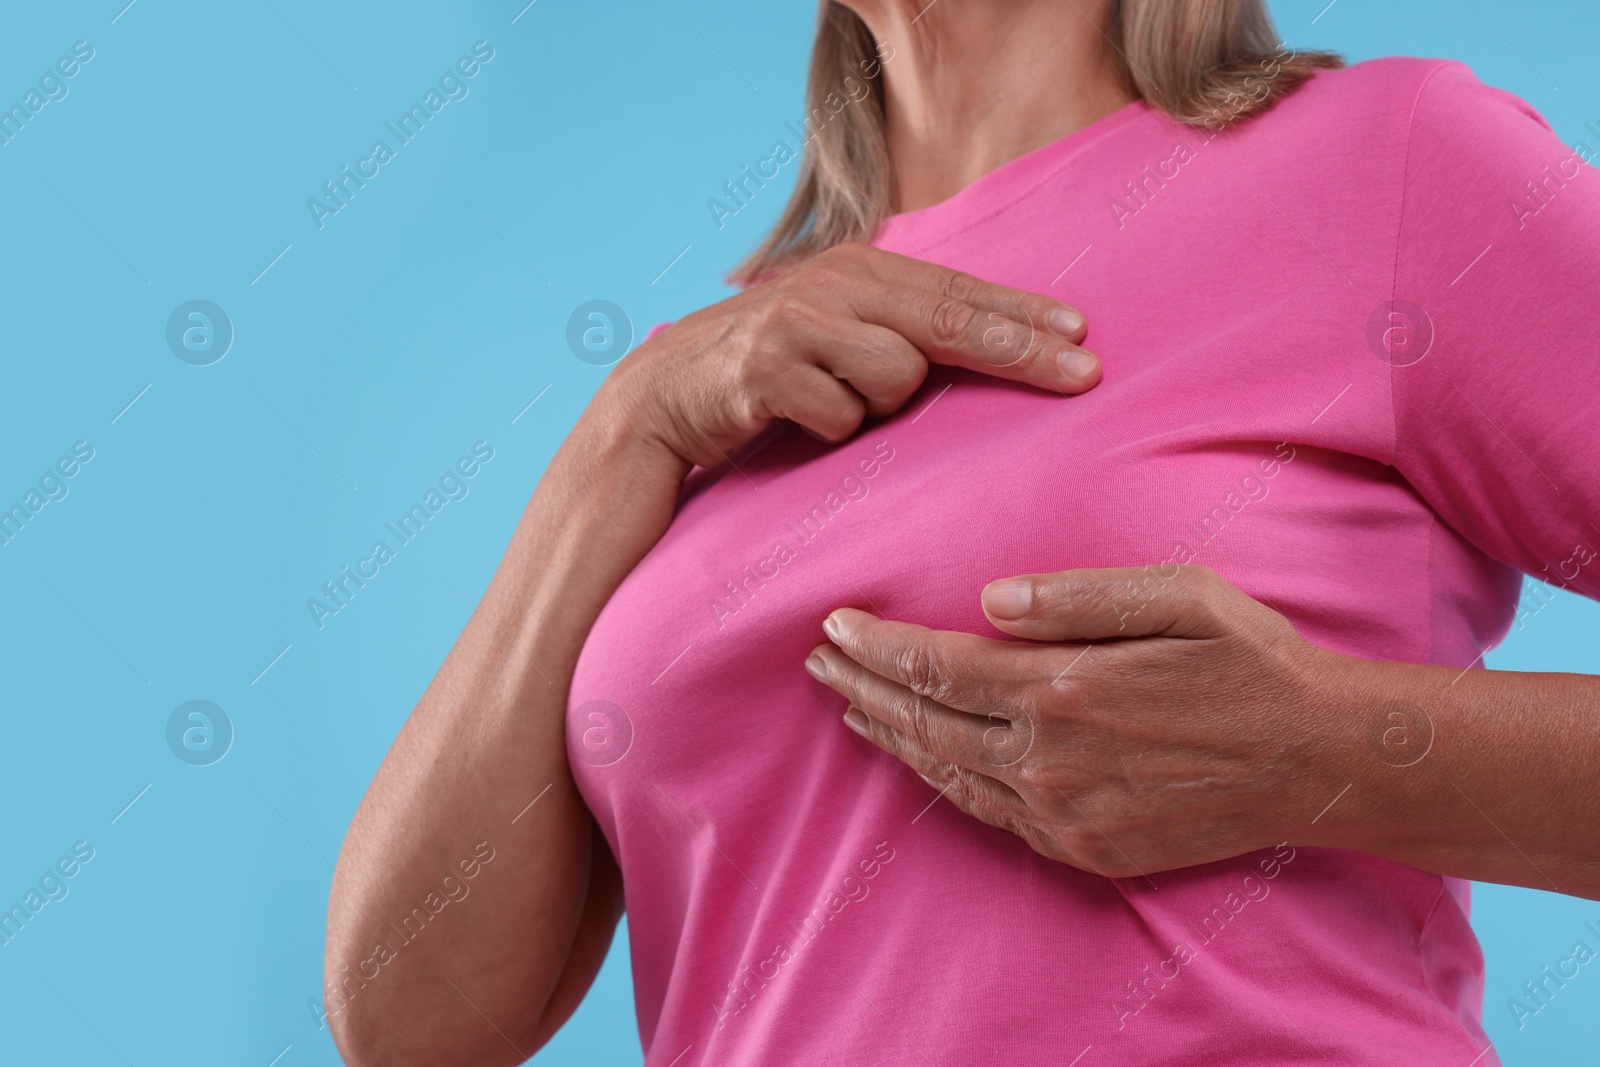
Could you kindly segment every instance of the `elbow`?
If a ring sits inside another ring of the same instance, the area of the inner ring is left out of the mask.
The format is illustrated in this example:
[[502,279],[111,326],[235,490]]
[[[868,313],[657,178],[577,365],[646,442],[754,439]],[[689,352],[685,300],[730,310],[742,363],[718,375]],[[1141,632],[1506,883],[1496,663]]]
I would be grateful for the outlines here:
[[397,981],[375,982],[358,978],[356,969],[328,965],[325,974],[325,1020],[345,1067],[508,1067],[526,1061],[542,1042],[511,1028],[504,1034],[462,1000],[458,992],[446,980],[429,980],[419,986]]
[[330,969],[325,976],[325,990],[329,990],[324,1005],[325,1021],[334,1042],[346,1067],[376,1067],[400,1063],[393,1055],[397,1050],[387,1045],[404,1027],[391,1029],[379,1011],[372,1010],[378,1006],[360,1002],[360,998],[348,996],[339,983],[341,976]]
[[328,1006],[326,1019],[332,1038],[346,1067],[438,1067],[458,1061],[444,1049],[430,1047],[429,1034],[419,1031],[405,1019],[389,1017],[378,1005],[363,1006],[352,999],[337,1009]]
[[[418,1025],[418,1015],[393,1011],[380,1000],[358,995],[350,997],[330,993],[335,1002],[325,1005],[327,1026],[344,1064],[348,1067],[442,1067],[447,1064],[467,1062],[460,1059],[460,1048],[452,1055],[448,1049],[437,1047],[437,1035],[427,1027]],[[328,988],[335,988],[335,975],[328,975]]]
[[369,981],[359,976],[355,967],[336,967],[330,961],[324,968],[324,1020],[346,1067],[427,1067],[448,1062],[442,1051],[429,1049],[428,1032],[417,1027],[417,1018],[396,1010]]

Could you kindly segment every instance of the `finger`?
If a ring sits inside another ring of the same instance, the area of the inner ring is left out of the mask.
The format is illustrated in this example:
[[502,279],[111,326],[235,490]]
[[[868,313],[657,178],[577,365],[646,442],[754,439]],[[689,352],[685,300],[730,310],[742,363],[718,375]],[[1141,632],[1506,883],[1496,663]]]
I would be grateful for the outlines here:
[[871,672],[954,710],[1011,722],[1021,717],[1032,688],[1041,682],[1040,649],[957,632],[937,631],[911,623],[880,619],[860,609],[839,608],[824,620],[823,630],[842,653]]
[[768,403],[772,415],[795,422],[823,440],[833,443],[845,441],[858,430],[867,413],[867,402],[856,391],[823,368],[807,363],[790,365],[778,382]]
[[1029,813],[1023,798],[1007,784],[981,772],[943,762],[921,749],[904,734],[864,713],[860,708],[853,707],[845,713],[845,724],[878,747],[903,762],[960,809],[988,824],[1003,829],[1014,830],[1016,823]]
[[823,645],[814,650],[806,665],[814,675],[888,727],[911,739],[918,747],[944,763],[992,774],[1019,763],[1033,748],[1035,723],[1017,708],[1008,709],[1005,716],[993,714],[972,714],[952,708],[872,671],[843,653],[836,645]]
[[1239,591],[1204,566],[1168,564],[1133,568],[1082,569],[1015,577],[990,583],[981,593],[985,613],[997,628],[1019,637],[1050,642],[1156,636],[1202,638],[1221,636],[1226,630],[1224,619],[1229,602]]
[[[1081,393],[1097,384],[1102,373],[1098,359],[1076,344],[1047,330],[1033,312],[1013,306],[1010,314],[984,301],[994,301],[990,284],[963,274],[947,274],[943,278],[923,276],[916,285],[862,282],[849,295],[851,309],[862,320],[895,330],[918,348],[930,362],[950,365],[1069,394]],[[1021,294],[1009,290],[1010,296],[1001,303],[1014,306]]]
[[981,310],[996,312],[1016,322],[1031,322],[1069,342],[1081,344],[1087,333],[1086,319],[1078,309],[1047,296],[994,283],[926,261],[867,247],[869,252],[864,258],[865,267],[880,279],[899,285],[912,286],[957,297]]
[[847,383],[866,401],[866,411],[873,416],[885,416],[901,409],[926,379],[929,363],[915,346],[894,330],[838,315],[816,323],[815,362]]
[[836,646],[824,644],[814,650],[805,662],[809,672],[838,692],[854,706],[902,736],[935,759],[974,770],[994,763],[986,746],[987,735],[995,728],[1009,729],[1009,722],[973,715],[950,708],[871,671],[844,654]]

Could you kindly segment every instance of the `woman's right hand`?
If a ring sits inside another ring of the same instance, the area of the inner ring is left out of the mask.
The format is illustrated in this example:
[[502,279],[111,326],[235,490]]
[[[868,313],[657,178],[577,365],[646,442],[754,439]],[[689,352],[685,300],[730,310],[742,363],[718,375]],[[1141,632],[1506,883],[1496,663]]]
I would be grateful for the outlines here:
[[1092,388],[1100,379],[1100,361],[1079,346],[1087,331],[1082,314],[1050,298],[997,285],[929,263],[855,243],[828,249],[773,279],[681,319],[624,359],[596,396],[597,414],[629,422],[687,462],[715,468],[776,419],[787,419],[833,444],[850,438],[868,416],[885,416],[901,408],[923,383],[930,363],[952,365],[1070,395]]

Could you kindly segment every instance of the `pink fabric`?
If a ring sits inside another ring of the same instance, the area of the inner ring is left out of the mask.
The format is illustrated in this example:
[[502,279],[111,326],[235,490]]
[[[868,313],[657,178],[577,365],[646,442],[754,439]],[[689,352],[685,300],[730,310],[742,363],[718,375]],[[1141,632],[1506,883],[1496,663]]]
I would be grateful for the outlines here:
[[890,219],[877,244],[1082,307],[1106,371],[1100,387],[1072,400],[938,367],[909,407],[834,449],[795,431],[776,434],[727,472],[693,478],[672,528],[611,599],[584,649],[571,696],[568,743],[577,780],[624,870],[640,1031],[650,1064],[989,1064],[1468,1064],[1484,1050],[1482,956],[1466,919],[1466,885],[1362,854],[1310,849],[1270,851],[1145,879],[1107,880],[1056,863],[954,809],[909,770],[841,725],[844,702],[801,668],[827,611],[844,604],[931,626],[991,634],[977,598],[984,582],[1018,573],[1197,560],[1288,616],[1311,642],[1357,656],[1468,666],[1509,629],[1522,570],[1595,595],[1600,493],[1595,342],[1600,326],[1600,181],[1524,102],[1481,84],[1459,63],[1390,58],[1320,75],[1265,116],[1211,139],[1137,103],[992,172],[944,203]]

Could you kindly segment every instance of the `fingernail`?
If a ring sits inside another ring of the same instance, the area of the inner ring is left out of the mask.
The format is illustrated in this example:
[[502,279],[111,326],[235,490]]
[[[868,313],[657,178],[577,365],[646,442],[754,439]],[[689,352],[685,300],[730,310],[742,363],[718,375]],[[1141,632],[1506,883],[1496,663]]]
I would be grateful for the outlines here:
[[1031,611],[1033,599],[1032,583],[1025,579],[1007,579],[991,583],[982,591],[983,608],[992,616],[1007,620],[1021,619]]
[[1099,365],[1099,360],[1087,351],[1073,347],[1060,353],[1057,360],[1059,370],[1065,377],[1074,382],[1087,379]]
[[1069,308],[1056,308],[1046,313],[1046,326],[1057,334],[1064,336],[1074,334],[1084,326],[1085,321],[1081,313]]
[[823,628],[828,637],[838,643],[841,637],[842,629],[839,624],[834,615],[830,614],[823,622]]
[[939,782],[925,775],[919,775],[919,776],[926,784],[935,789],[943,793],[944,787]]
[[822,656],[814,652],[805,660],[805,668],[811,675],[819,680],[825,680],[827,675],[826,663]]
[[848,708],[843,717],[844,723],[853,730],[864,737],[870,737],[869,722],[867,715],[859,709],[853,706]]

